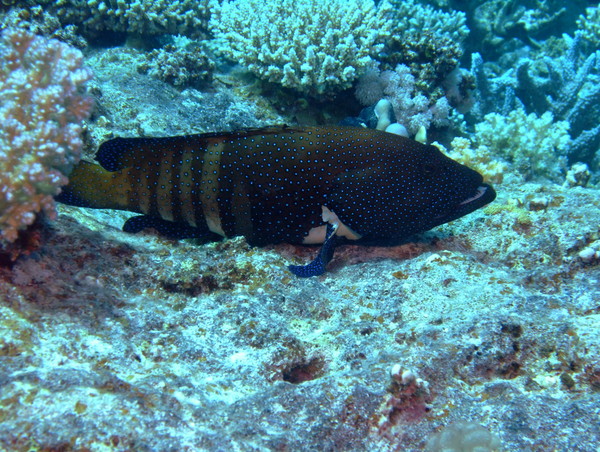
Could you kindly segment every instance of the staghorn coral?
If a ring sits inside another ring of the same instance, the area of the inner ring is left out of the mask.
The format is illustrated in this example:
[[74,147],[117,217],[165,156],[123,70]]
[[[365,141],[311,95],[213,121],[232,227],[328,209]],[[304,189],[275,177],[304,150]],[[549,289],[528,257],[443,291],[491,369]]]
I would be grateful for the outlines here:
[[557,57],[551,57],[543,54],[532,58],[521,58],[513,67],[498,75],[501,70],[490,63],[485,63],[478,53],[473,54],[471,71],[475,76],[478,89],[477,102],[471,113],[480,121],[486,113],[499,113],[506,115],[515,109],[521,108],[526,112],[541,115],[548,111],[558,120],[569,121],[572,141],[568,151],[569,163],[580,161],[591,165],[600,144],[600,126],[597,119],[600,114],[600,50],[586,56],[582,41],[582,35],[579,31],[573,38],[566,35],[561,39],[567,51]]
[[231,58],[243,65],[260,78],[314,97],[329,95],[349,87],[359,74],[372,64],[371,56],[381,49],[383,39],[387,36],[390,25],[384,18],[385,7],[376,8],[373,0],[329,0],[325,1],[309,0],[298,1],[290,0],[275,0],[270,2],[230,0],[224,2],[215,12],[211,20],[211,27],[221,44],[221,50]]
[[513,70],[506,71],[501,75],[497,75],[492,69],[490,63],[485,62],[481,54],[476,52],[471,55],[471,66],[470,71],[475,78],[476,91],[475,92],[475,104],[470,113],[477,120],[481,121],[486,114],[491,113],[498,113],[506,115],[516,108],[522,106],[515,94],[515,90],[517,83]]
[[81,95],[83,84],[91,77],[90,71],[82,67],[82,53],[59,41],[36,36],[24,30],[8,29],[2,32],[0,44],[0,118],[3,132],[0,138],[0,226],[3,240],[10,242],[16,240],[18,231],[33,223],[38,212],[43,212],[51,216],[55,214],[53,197],[67,181],[66,176],[79,159],[82,145],[81,134],[81,123],[90,113],[92,106],[91,98]]
[[521,61],[516,71],[517,86],[514,92],[527,111],[539,114],[549,110],[557,119],[566,120],[570,123],[570,130],[573,141],[569,150],[569,158],[571,162],[581,161],[591,163],[593,155],[600,145],[600,126],[597,120],[600,112],[600,50],[582,59],[581,43],[582,35],[578,32],[574,38],[564,36],[567,46],[567,51],[557,59],[545,56],[534,60],[525,59]]
[[538,48],[541,41],[556,33],[556,30],[573,28],[578,14],[583,11],[584,2],[578,1],[566,3],[561,0],[528,0],[524,1],[508,0],[486,0],[477,2],[467,9],[472,11],[469,18],[473,33],[469,40],[469,44],[476,50],[492,58],[499,57],[524,45],[528,45],[534,48]]

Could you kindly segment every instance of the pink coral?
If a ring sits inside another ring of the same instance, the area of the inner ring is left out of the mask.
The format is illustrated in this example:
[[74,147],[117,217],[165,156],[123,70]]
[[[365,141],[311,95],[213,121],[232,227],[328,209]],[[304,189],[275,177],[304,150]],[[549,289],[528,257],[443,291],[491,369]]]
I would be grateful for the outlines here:
[[0,138],[0,220],[1,238],[9,242],[16,240],[18,231],[33,223],[38,212],[43,212],[52,217],[55,213],[53,197],[67,181],[67,176],[74,164],[79,160],[82,146],[82,121],[89,116],[93,105],[92,99],[82,93],[84,83],[92,77],[90,71],[82,67],[82,55],[80,51],[56,40],[45,38],[20,29],[8,29],[3,31],[0,40],[0,120],[3,132]]
[[448,118],[450,111],[450,107],[445,97],[438,99],[435,103],[417,89],[415,77],[410,73],[410,69],[405,65],[398,65],[394,71],[384,71],[381,76],[386,86],[384,90],[384,95],[392,104],[396,116],[397,122],[405,126],[411,135],[415,135],[421,127],[429,128],[432,123],[436,126],[445,126],[449,124]]

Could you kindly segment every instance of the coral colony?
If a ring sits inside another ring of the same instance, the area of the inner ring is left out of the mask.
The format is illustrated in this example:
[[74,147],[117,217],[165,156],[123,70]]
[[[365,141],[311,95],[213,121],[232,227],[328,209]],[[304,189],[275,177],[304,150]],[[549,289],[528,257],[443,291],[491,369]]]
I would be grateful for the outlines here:
[[600,4],[591,1],[527,0],[160,0],[4,0],[0,10],[0,450],[79,450],[576,451],[596,451],[600,436]]

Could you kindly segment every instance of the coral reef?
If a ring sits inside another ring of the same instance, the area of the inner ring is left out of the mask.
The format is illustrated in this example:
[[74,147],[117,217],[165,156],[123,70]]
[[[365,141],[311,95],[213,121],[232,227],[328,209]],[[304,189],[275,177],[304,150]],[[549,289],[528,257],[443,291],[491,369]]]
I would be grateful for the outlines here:
[[236,94],[230,90],[217,87],[209,91],[200,91],[193,87],[178,89],[156,78],[140,73],[138,68],[147,64],[146,53],[135,49],[112,48],[96,52],[88,58],[88,63],[94,67],[94,79],[89,83],[91,91],[97,99],[98,116],[89,124],[90,140],[94,146],[89,157],[93,158],[94,151],[100,143],[115,136],[150,136],[179,135],[265,126],[285,122],[277,113],[258,105],[245,97]]
[[460,11],[445,12],[423,4],[414,0],[386,0],[391,3],[392,7],[387,15],[394,23],[392,30],[392,39],[400,39],[405,33],[414,36],[430,36],[437,39],[442,37],[447,38],[459,44],[463,43],[469,34],[469,30],[466,24],[466,16],[464,12]]
[[408,67],[404,65],[398,65],[394,71],[384,71],[380,73],[373,71],[368,72],[365,77],[361,78],[357,84],[356,95],[363,103],[369,103],[380,98],[385,98],[391,103],[397,122],[403,125],[408,131],[411,136],[415,135],[421,127],[429,128],[431,124],[439,127],[449,125],[449,119],[451,108],[445,97],[436,98],[428,98],[417,89],[415,78]]
[[107,38],[106,33],[115,33],[151,35],[170,34],[180,34],[192,37],[201,37],[206,34],[211,7],[215,4],[217,0],[187,0],[174,2],[167,0],[130,0],[108,1],[91,0],[87,1],[68,0],[57,2],[49,0],[26,0],[27,7],[31,7],[39,5],[58,19],[62,25],[77,25],[79,33],[92,38]]
[[486,64],[481,54],[476,52],[471,55],[471,65],[470,72],[475,76],[475,84],[477,89],[475,93],[475,104],[470,113],[473,118],[477,121],[481,121],[486,114],[491,113],[497,113],[506,115],[515,109],[521,106],[516,98],[515,91],[517,83],[514,71],[506,71],[498,75],[496,68],[492,68],[490,64]]
[[[224,41],[192,41],[206,34],[209,6],[220,15],[216,2],[121,0],[7,1],[0,2],[1,39],[0,112],[14,114],[17,136],[4,124],[0,138],[0,205],[39,194],[60,214],[53,220],[5,227],[16,240],[0,249],[0,450],[334,450],[405,451],[474,450],[590,452],[599,445],[600,367],[600,176],[597,137],[599,59],[595,38],[597,7],[588,1],[495,0],[345,1],[249,2],[256,7],[225,31],[244,39],[256,33],[234,65],[216,50]],[[115,137],[182,135],[279,124],[330,124],[356,117],[365,124],[383,129],[398,119],[414,130],[421,124],[429,127],[427,136],[452,157],[481,171],[499,194],[494,204],[399,245],[380,247],[340,244],[325,276],[296,279],[286,265],[311,261],[316,249],[283,244],[256,249],[240,238],[211,243],[167,240],[152,233],[126,234],[120,230],[129,213],[52,205],[51,195],[80,153],[90,160],[101,141]],[[291,89],[283,89],[283,76],[260,84],[246,67],[258,63],[266,74],[268,60],[259,58],[263,43],[270,59],[281,45],[275,73],[289,62]],[[392,27],[415,41],[401,43],[398,64],[384,63]],[[95,72],[86,87],[97,103],[81,137],[83,110],[91,105],[80,89],[89,75],[81,61]],[[459,130],[452,112],[434,119],[436,101],[446,99],[465,116]],[[453,69],[460,53],[467,62],[472,51],[475,93],[468,70]],[[197,45],[207,50],[215,66],[201,58],[191,61]],[[362,111],[347,88],[357,83],[357,98],[371,107]],[[83,55],[50,36],[84,48]],[[314,7],[311,17],[290,14]],[[315,60],[305,59],[312,38]],[[278,4],[288,8],[268,15]],[[242,4],[229,0],[224,9]],[[35,207],[23,219],[35,217]]]
[[507,174],[509,169],[509,164],[497,156],[491,147],[486,144],[482,144],[474,145],[471,140],[463,137],[456,137],[451,142],[449,151],[441,144],[435,141],[433,144],[443,151],[451,158],[480,172],[486,181],[497,183],[503,182],[505,174]]
[[546,112],[540,117],[532,113],[527,116],[523,110],[516,110],[505,116],[494,113],[485,116],[485,120],[475,126],[476,130],[474,137],[477,143],[494,150],[497,155],[510,162],[516,172],[526,180],[539,177],[557,178],[563,176],[566,168],[566,157],[571,141],[568,131],[569,123],[565,121],[553,121],[552,113]]
[[0,30],[7,28],[23,28],[35,34],[42,35],[62,41],[81,49],[87,47],[87,40],[77,33],[77,26],[69,24],[62,24],[55,15],[47,11],[41,6],[21,6],[21,4],[27,2],[15,2],[15,6],[11,8],[4,14],[0,9]]
[[8,29],[2,32],[0,44],[0,120],[3,132],[0,138],[0,226],[2,239],[11,242],[16,240],[18,231],[33,223],[38,213],[43,212],[51,217],[55,216],[53,197],[67,181],[67,176],[74,164],[79,160],[82,146],[82,121],[89,116],[93,104],[91,98],[82,94],[83,85],[91,76],[90,71],[82,67],[82,55],[80,51],[58,41],[36,36],[24,30]]
[[147,73],[152,76],[178,87],[194,86],[199,87],[205,85],[211,81],[215,66],[214,62],[210,59],[199,45],[193,41],[189,41],[184,46],[168,44],[159,49],[155,49],[146,55],[146,61],[142,63],[138,66],[138,70],[142,73]]
[[[565,5],[561,0],[551,0],[547,1],[531,0],[517,2],[516,0],[474,0],[472,6],[468,8],[472,34],[468,44],[473,50],[485,53],[490,57],[496,58],[502,54],[516,49],[524,45],[539,47],[541,40],[547,38],[560,29],[564,32],[570,32],[574,30],[577,17],[583,12],[586,5],[585,1],[577,0]],[[466,8],[463,4],[456,7]]]
[[432,93],[458,64],[463,52],[462,44],[468,35],[469,31],[466,25],[466,17],[464,13],[459,11],[445,12],[437,10],[429,6],[424,6],[412,0],[407,1],[391,0],[392,7],[387,16],[392,25],[389,38],[382,54],[376,58],[383,63],[382,69],[394,69],[400,64],[407,65],[416,79],[416,84],[419,90],[428,94]]
[[[411,0],[407,2],[394,1],[390,2],[387,18],[391,25],[390,35],[382,52],[376,56],[380,68],[370,67],[360,78],[357,84],[355,94],[360,103],[364,105],[374,105],[381,97],[391,101],[400,123],[413,135],[422,127],[428,128],[432,125],[445,128],[453,123],[449,120],[451,109],[448,101],[462,113],[468,111],[472,105],[470,91],[475,88],[471,77],[466,71],[458,71],[458,65],[463,53],[463,43],[469,32],[466,26],[466,15],[459,11],[444,12]],[[457,116],[453,122],[460,122],[461,118]]]
[[516,70],[517,84],[515,94],[529,112],[537,113],[552,112],[555,118],[568,121],[573,142],[569,150],[569,158],[571,162],[580,161],[591,163],[592,158],[600,146],[600,126],[597,119],[600,115],[600,51],[593,53],[582,61],[579,50],[581,35],[577,34],[573,40],[565,36],[569,48],[564,55],[557,58],[543,57],[535,61],[522,60]]
[[384,8],[376,8],[373,0],[329,0],[325,1],[309,0],[277,0],[269,2],[254,0],[227,0],[214,12],[210,27],[221,44],[221,51],[247,68],[261,79],[316,97],[332,94],[349,87],[359,74],[372,63],[371,57],[381,49],[390,25],[384,18]]
[[600,144],[600,126],[597,119],[600,114],[600,50],[585,57],[581,49],[581,34],[577,33],[574,38],[563,36],[566,50],[562,56],[552,57],[542,54],[534,58],[521,58],[516,65],[516,69],[510,69],[495,77],[490,67],[485,65],[480,54],[472,54],[472,73],[476,76],[478,90],[477,103],[471,114],[480,119],[486,114],[492,112],[506,115],[515,109],[522,108],[528,113],[540,115],[551,112],[556,120],[568,121],[572,141],[567,154],[570,164],[579,161],[592,165]]
[[598,49],[600,46],[600,5],[586,8],[585,15],[581,15],[577,21],[577,28],[582,32],[582,38],[586,41],[586,45],[591,49]]

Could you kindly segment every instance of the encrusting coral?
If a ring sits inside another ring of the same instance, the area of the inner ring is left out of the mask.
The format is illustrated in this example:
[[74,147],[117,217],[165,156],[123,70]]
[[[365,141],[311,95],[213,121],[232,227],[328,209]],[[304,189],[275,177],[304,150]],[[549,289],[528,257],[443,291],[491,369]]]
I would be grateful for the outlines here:
[[67,183],[67,174],[79,159],[82,146],[82,121],[90,115],[93,100],[81,93],[84,84],[91,76],[91,72],[82,67],[82,56],[81,52],[59,41],[36,36],[24,30],[8,29],[3,31],[0,42],[0,121],[3,132],[0,136],[0,225],[2,239],[11,242],[15,240],[18,232],[34,222],[37,213],[41,211],[51,216],[55,215],[53,196]]

